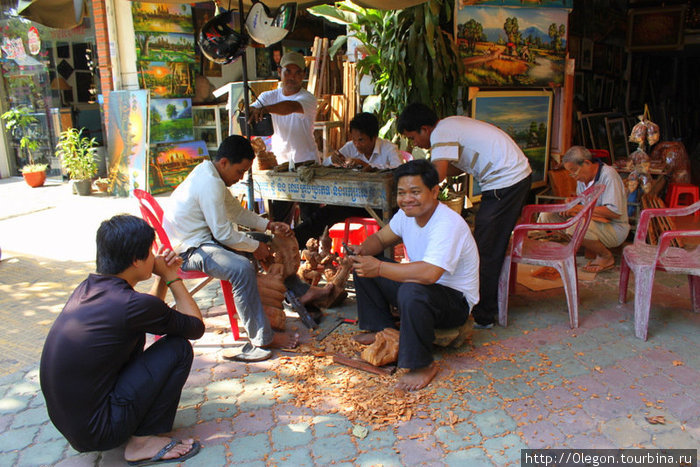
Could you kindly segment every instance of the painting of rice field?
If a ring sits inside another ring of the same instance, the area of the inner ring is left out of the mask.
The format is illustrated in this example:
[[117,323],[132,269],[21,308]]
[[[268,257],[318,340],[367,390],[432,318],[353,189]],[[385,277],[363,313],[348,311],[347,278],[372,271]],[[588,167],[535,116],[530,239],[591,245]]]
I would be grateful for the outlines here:
[[192,19],[192,10],[190,5],[183,4],[148,3],[142,2],[132,2],[132,12],[134,31],[149,31],[179,33],[195,34]]
[[141,61],[172,62],[195,62],[194,39],[193,35],[189,34],[173,33],[166,33],[146,31],[135,32],[137,59]]
[[494,6],[510,6],[533,7],[547,7],[564,8],[573,9],[573,0],[458,0],[458,7],[478,5],[483,6],[487,5]]
[[176,188],[198,164],[205,160],[209,160],[209,156],[206,145],[203,141],[191,141],[191,142],[172,144],[159,144],[152,152],[149,162],[149,184],[151,193],[158,193],[168,191]]
[[194,139],[194,131],[191,104],[191,98],[176,98],[174,99],[151,99],[150,104],[150,139],[152,144],[171,142],[175,142],[190,141]]
[[464,83],[470,86],[508,87],[555,87],[563,85],[567,34],[568,10],[564,8],[509,8],[489,6],[466,6],[457,9],[455,17],[457,45],[465,67]]
[[153,98],[190,97],[194,95],[194,75],[195,63],[155,61],[139,61],[139,80],[141,88],[149,89]]
[[546,185],[546,174],[548,166],[551,126],[552,93],[548,91],[485,91],[478,93],[472,101],[472,117],[492,124],[509,134],[522,150],[528,158],[532,169],[532,188]]

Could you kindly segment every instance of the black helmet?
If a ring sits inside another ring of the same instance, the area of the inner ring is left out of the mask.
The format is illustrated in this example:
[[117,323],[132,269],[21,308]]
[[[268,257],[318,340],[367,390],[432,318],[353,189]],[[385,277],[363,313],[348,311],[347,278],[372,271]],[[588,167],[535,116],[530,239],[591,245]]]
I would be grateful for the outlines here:
[[244,53],[249,41],[248,36],[244,33],[235,30],[233,26],[235,18],[233,11],[228,11],[216,15],[203,26],[199,35],[199,45],[202,52],[208,59],[216,63],[223,64],[227,64],[236,60]]

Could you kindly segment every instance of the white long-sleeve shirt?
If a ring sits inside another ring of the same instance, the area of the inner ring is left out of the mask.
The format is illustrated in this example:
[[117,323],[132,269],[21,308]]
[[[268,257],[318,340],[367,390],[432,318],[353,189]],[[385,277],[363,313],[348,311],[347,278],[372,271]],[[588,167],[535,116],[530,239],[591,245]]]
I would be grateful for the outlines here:
[[260,231],[265,231],[268,221],[251,211],[244,209],[231,193],[211,161],[204,161],[195,168],[170,196],[169,205],[164,215],[163,226],[170,239],[173,250],[178,253],[214,240],[234,250],[252,252],[258,248],[259,242],[237,230],[237,225],[242,225]]

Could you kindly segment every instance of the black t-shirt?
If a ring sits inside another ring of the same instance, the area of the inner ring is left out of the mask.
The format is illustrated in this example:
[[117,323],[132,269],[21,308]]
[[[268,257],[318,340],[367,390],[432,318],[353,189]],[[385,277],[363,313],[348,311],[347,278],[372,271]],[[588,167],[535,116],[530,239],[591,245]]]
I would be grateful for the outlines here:
[[195,340],[204,334],[204,324],[197,318],[180,313],[169,307],[157,297],[135,291],[125,280],[114,276],[91,274],[75,290],[49,332],[41,355],[40,380],[49,415],[54,424],[77,451],[99,450],[99,441],[109,438],[111,429],[109,397],[124,366],[144,351],[145,333],[176,335]]

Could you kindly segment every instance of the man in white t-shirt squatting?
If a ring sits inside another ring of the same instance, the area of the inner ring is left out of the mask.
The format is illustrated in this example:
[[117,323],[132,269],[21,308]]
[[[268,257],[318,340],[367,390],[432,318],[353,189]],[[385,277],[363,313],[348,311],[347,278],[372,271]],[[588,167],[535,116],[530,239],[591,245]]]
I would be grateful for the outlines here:
[[527,199],[531,183],[531,170],[528,159],[509,135],[494,125],[467,117],[455,116],[439,119],[432,109],[420,103],[415,103],[407,106],[398,118],[397,130],[419,147],[432,150],[430,158],[437,170],[441,181],[448,177],[466,172],[473,176],[482,189],[481,203],[475,219],[474,235],[480,256],[480,303],[472,309],[476,328],[491,328],[495,322],[497,315],[498,281],[511,234]]
[[[433,361],[432,348],[436,329],[461,326],[468,318],[470,308],[479,302],[479,258],[474,240],[468,225],[460,215],[438,201],[439,188],[437,171],[429,161],[423,159],[407,162],[394,170],[398,210],[388,224],[360,245],[353,248],[354,278],[358,307],[359,328],[369,332],[356,335],[354,339],[364,345],[374,342],[376,332],[396,327],[390,306],[396,306],[400,314],[400,332],[398,366],[410,370],[398,380],[397,387],[406,390],[417,390],[427,386],[437,373],[437,368]],[[398,263],[376,258],[385,248],[404,242],[410,263]]]
[[[302,88],[302,83],[305,76],[305,61],[303,56],[296,52],[287,52],[280,61],[281,71],[281,86],[277,89],[261,93],[257,100],[250,107],[250,116],[253,122],[260,121],[264,114],[271,114],[274,132],[271,138],[271,148],[279,164],[289,162],[291,168],[303,162],[318,161],[317,154],[318,150],[313,135],[313,129],[317,108],[317,99],[313,94]],[[287,221],[293,202],[273,202],[273,216],[275,220]],[[318,205],[301,203],[302,219],[308,216]]]

